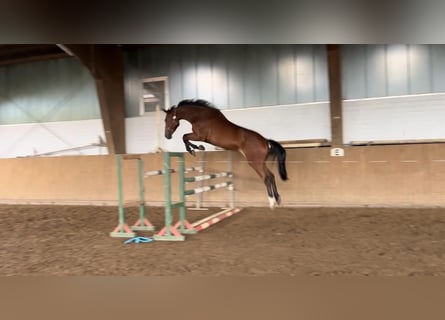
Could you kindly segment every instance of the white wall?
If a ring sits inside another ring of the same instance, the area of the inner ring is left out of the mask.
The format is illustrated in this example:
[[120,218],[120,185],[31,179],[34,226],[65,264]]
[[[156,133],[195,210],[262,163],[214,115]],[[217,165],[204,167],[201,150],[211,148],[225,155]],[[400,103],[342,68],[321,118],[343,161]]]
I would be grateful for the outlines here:
[[[445,139],[445,93],[410,96],[391,97],[354,100],[345,100],[343,106],[343,135],[345,144],[356,141],[431,139]],[[326,139],[331,142],[329,106],[328,102],[266,107],[256,108],[222,110],[227,118],[237,124],[256,131],[267,138],[279,141],[311,139]],[[0,158],[27,156],[84,146],[97,143],[100,137],[104,138],[104,131],[101,119],[55,122],[32,124],[6,125],[0,126]],[[126,119],[126,141],[128,153],[146,153],[155,152],[160,149],[181,152],[185,151],[181,136],[191,130],[191,125],[184,120],[171,140],[164,139],[164,113],[153,113],[146,116]],[[90,147],[79,150],[59,152],[53,155],[84,155],[107,154],[107,147]],[[212,145],[204,144],[209,151],[216,150]]]
[[[0,158],[6,158],[30,156],[50,152],[56,152],[52,155],[58,156],[63,155],[87,155],[108,154],[107,147],[86,147],[95,143],[99,143],[99,136],[104,140],[104,133],[103,124],[101,119],[94,119],[92,120],[68,121],[10,125],[4,125],[0,126]],[[81,147],[86,146],[78,150],[66,151],[61,151],[67,149]]]
[[445,139],[445,93],[438,94],[429,94],[410,96],[406,96],[349,100],[344,101],[343,106],[343,140],[346,145],[353,141],[399,140],[426,139]]
[[[54,122],[31,124],[7,125],[0,126],[0,136],[4,137],[0,142],[0,158],[31,156],[54,151],[54,156],[63,155],[85,155],[108,154],[107,147],[90,147],[79,150],[67,151],[61,151],[66,149],[84,146],[99,142],[99,136],[104,139],[103,123],[100,119],[90,120]],[[237,124],[256,131],[268,138],[280,141],[287,140],[316,139],[331,139],[329,116],[329,103],[315,103],[255,108],[224,110],[223,112],[229,120]],[[126,119],[126,139],[127,153],[151,153],[160,150],[184,152],[185,150],[182,140],[182,135],[191,131],[191,126],[188,122],[183,121],[171,140],[164,139],[164,114],[160,112],[145,116]],[[208,151],[216,150],[214,146],[203,143]]]
[[[327,102],[255,108],[223,110],[222,111],[229,120],[239,125],[256,131],[265,137],[279,141],[290,140],[317,139],[324,139],[331,140],[331,135],[329,115],[329,105]],[[182,121],[172,139],[168,140],[164,138],[164,115],[154,113],[147,116],[131,118],[126,118],[126,140],[128,153],[141,153],[154,152],[159,148],[168,151],[176,151],[181,152],[185,151],[184,145],[182,141],[182,135],[191,131],[191,126],[187,121]],[[208,151],[216,150],[213,146],[208,144],[202,143]]]

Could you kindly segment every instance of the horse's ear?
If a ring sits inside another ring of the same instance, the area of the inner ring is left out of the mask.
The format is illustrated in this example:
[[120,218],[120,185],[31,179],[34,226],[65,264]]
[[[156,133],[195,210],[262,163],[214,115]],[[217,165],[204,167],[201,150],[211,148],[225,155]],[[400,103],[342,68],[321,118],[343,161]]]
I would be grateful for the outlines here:
[[170,107],[169,110],[167,110],[164,108],[160,109],[164,112],[167,113],[172,109],[176,107],[176,105],[174,105]]

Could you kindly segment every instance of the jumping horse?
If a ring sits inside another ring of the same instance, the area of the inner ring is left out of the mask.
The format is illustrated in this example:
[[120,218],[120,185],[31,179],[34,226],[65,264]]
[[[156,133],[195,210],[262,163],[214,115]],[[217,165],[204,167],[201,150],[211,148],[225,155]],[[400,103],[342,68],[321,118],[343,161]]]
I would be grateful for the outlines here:
[[173,106],[168,110],[162,109],[166,113],[165,120],[165,137],[170,140],[173,134],[180,124],[180,120],[187,120],[192,126],[192,132],[183,135],[183,140],[186,149],[190,154],[195,155],[195,149],[204,150],[204,146],[195,144],[189,141],[202,141],[224,149],[238,151],[245,157],[249,164],[256,172],[265,183],[270,204],[270,208],[274,208],[276,204],[280,204],[281,200],[277,190],[274,174],[266,167],[266,161],[270,155],[278,160],[278,171],[282,181],[287,180],[287,173],[285,164],[286,158],[286,151],[278,142],[265,138],[257,132],[239,126],[229,121],[223,114],[223,113],[208,101],[197,99],[199,100],[184,100],[179,102],[177,106]]

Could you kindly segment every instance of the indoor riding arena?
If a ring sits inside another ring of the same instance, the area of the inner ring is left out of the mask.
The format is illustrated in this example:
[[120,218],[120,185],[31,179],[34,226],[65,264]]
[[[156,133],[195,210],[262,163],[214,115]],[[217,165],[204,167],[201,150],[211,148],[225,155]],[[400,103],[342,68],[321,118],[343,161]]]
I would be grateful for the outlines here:
[[[239,275],[378,276],[445,276],[445,82],[445,45],[55,45],[0,45],[0,276],[104,275],[127,276]],[[194,124],[179,112],[182,100],[208,102],[207,108],[216,108],[231,122],[265,137],[263,145],[271,151],[271,140],[278,142],[286,152],[286,159],[271,155],[264,164],[273,174],[281,202],[273,206],[269,191],[273,189],[255,166],[264,168],[258,149],[244,134],[218,133],[211,139],[219,124],[208,126],[204,139],[196,141],[205,118]],[[179,124],[170,139],[166,134],[168,109],[175,112],[173,119]],[[280,179],[279,164],[285,165],[288,180]],[[226,145],[234,148],[217,146],[221,138],[233,139]],[[188,140],[197,147],[193,155],[187,151]]]

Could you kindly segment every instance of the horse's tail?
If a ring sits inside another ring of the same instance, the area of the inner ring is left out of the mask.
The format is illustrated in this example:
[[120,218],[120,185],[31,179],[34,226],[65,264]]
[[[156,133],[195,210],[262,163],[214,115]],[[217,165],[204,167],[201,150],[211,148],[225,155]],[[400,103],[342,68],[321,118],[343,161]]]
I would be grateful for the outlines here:
[[269,146],[269,152],[268,154],[278,159],[278,169],[280,176],[282,180],[286,180],[288,179],[287,172],[285,164],[286,158],[286,151],[282,146],[282,145],[277,142],[273,140],[268,140]]

